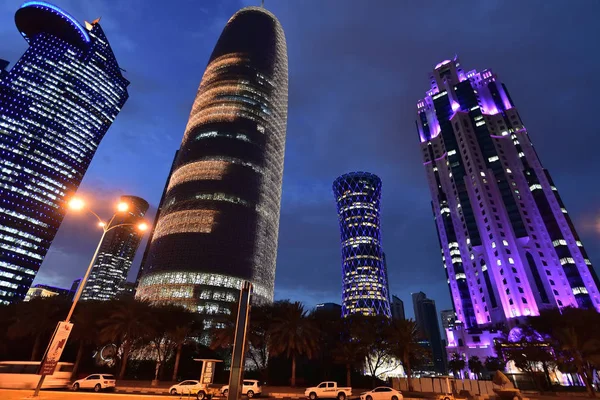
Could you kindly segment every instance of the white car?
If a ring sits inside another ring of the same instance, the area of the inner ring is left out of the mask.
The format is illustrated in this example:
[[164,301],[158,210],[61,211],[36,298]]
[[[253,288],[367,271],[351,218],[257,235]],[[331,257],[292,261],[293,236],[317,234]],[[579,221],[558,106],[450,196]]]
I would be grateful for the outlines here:
[[76,391],[80,389],[92,389],[96,392],[103,390],[110,389],[114,389],[116,386],[116,381],[114,375],[106,374],[92,374],[85,378],[75,381],[72,385],[72,389]]
[[403,396],[401,392],[397,390],[393,389],[389,387],[378,387],[370,391],[366,392],[360,394],[360,400],[402,400]]
[[197,380],[186,380],[181,382],[170,387],[168,392],[172,395],[183,394],[190,394],[188,393],[196,394],[201,388],[201,383]]
[[[261,383],[257,380],[243,380],[243,384],[241,390],[241,395],[245,395],[249,398],[263,394],[262,393]],[[224,385],[220,390],[223,396],[227,397],[229,389],[229,385]]]

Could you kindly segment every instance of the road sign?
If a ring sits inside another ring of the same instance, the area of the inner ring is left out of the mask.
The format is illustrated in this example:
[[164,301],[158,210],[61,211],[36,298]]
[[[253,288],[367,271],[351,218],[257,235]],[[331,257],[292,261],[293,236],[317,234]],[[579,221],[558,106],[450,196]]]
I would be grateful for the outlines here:
[[213,380],[214,370],[214,362],[209,361],[205,363],[204,373],[202,377],[202,383],[205,384],[211,384]]
[[47,350],[42,364],[38,373],[41,375],[52,375],[61,356],[73,326],[73,323],[61,321],[57,326],[50,344]]

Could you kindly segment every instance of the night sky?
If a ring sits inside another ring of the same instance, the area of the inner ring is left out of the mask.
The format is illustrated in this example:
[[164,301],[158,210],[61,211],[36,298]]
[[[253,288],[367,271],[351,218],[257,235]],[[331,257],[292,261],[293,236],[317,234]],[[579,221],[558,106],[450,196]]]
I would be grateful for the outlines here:
[[[400,1],[266,0],[266,5],[280,20],[286,33],[289,58],[289,109],[275,298],[304,301],[309,308],[320,302],[341,302],[341,268],[338,224],[331,184],[338,175],[360,169],[379,175],[383,182],[382,213],[383,248],[387,255],[390,290],[404,300],[408,317],[413,315],[410,293],[422,290],[437,302],[438,311],[451,306],[430,206],[430,196],[420,156],[415,123],[417,102],[428,88],[428,74],[439,61],[458,55],[465,70],[491,68],[506,84],[544,164],[549,169],[596,268],[600,265],[600,188],[598,176],[600,60],[597,44],[600,33],[600,2],[594,0],[564,1],[476,1],[430,2]],[[78,192],[92,200],[94,210],[108,217],[119,194],[133,194],[149,200],[154,215],[174,153],[179,147],[193,99],[213,47],[227,20],[242,6],[260,4],[256,1],[212,0],[111,0],[55,0],[55,4],[65,9],[81,22],[98,18],[130,83],[130,98],[102,142]],[[91,216],[68,214],[34,282],[66,287],[83,274],[101,234]],[[14,14],[22,1],[4,0],[0,6],[0,58],[15,62],[27,46],[14,24]],[[135,277],[142,253],[142,246],[129,277]]]

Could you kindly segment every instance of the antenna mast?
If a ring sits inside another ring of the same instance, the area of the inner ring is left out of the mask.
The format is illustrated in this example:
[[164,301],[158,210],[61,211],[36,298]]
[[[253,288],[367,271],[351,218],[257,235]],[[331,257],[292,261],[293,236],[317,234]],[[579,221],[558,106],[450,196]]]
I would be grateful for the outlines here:
[[264,8],[264,0],[261,0],[261,7]]

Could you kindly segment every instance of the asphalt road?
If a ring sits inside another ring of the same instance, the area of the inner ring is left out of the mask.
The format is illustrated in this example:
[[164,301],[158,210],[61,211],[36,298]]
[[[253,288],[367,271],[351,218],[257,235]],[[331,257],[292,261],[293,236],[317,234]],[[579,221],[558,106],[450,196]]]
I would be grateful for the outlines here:
[[[41,400],[76,399],[85,399],[100,400],[122,398],[142,398],[146,399],[159,398],[166,398],[186,400],[196,400],[195,395],[178,395],[172,396],[167,393],[157,394],[105,392],[96,393],[92,391],[85,391],[81,390],[76,392],[68,390],[42,390],[37,398],[33,398],[33,390],[24,390],[0,389],[0,400],[10,400],[37,399]],[[273,397],[262,396],[256,399],[265,400],[275,400]],[[218,399],[225,399],[223,398],[215,398]]]
[[[5,400],[21,400],[28,399],[51,400],[74,399],[83,400],[87,399],[98,400],[104,400],[120,398],[141,398],[145,399],[160,398],[164,398],[169,395],[130,394],[126,394],[106,392],[99,393],[82,391],[75,392],[71,391],[45,390],[41,391],[39,397],[33,397],[34,390],[22,390],[0,389],[0,399]],[[168,396],[174,399],[179,399],[179,396]],[[187,399],[187,396],[180,399]]]

